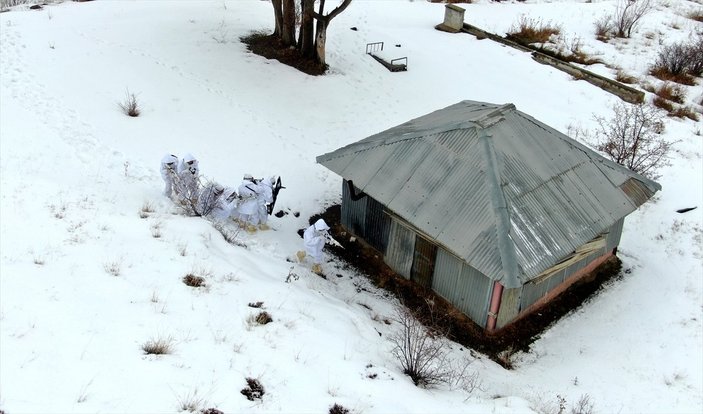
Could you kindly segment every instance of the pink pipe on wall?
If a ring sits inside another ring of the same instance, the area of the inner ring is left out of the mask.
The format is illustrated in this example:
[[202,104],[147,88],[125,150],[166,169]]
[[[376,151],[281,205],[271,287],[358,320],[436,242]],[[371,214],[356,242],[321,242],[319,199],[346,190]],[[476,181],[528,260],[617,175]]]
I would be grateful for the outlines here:
[[488,317],[486,325],[486,329],[490,332],[490,331],[494,331],[496,326],[498,313],[500,309],[503,287],[498,281],[495,281],[493,289]]

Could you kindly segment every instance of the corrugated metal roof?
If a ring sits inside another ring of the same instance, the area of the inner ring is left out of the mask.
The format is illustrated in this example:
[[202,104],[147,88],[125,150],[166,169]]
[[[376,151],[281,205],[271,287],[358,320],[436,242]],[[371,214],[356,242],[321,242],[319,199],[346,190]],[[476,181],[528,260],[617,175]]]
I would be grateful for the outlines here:
[[519,111],[511,104],[499,105],[470,101],[463,101],[318,157],[317,161],[355,185],[421,231],[486,275],[510,288],[518,287],[531,279],[638,207],[662,187],[657,184],[607,159],[552,128]]

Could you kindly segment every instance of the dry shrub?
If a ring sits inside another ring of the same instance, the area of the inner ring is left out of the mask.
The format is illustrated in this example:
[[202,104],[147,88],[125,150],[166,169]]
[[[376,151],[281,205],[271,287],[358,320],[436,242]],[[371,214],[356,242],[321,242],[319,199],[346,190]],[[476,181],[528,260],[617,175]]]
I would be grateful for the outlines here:
[[561,28],[548,22],[544,23],[541,19],[530,18],[526,16],[521,16],[516,24],[512,25],[507,34],[507,38],[521,44],[526,45],[537,43],[547,43],[553,35],[557,35],[561,33]]
[[261,400],[265,392],[263,385],[259,381],[258,379],[250,378],[246,378],[247,385],[248,386],[241,390],[241,394],[245,395],[249,401]]
[[670,113],[675,110],[674,109],[674,104],[671,102],[663,98],[657,96],[657,97],[654,98],[652,102],[655,107],[662,109]]
[[122,102],[117,103],[121,109],[123,113],[131,117],[137,117],[140,115],[141,111],[136,95],[126,90],[125,97]]
[[253,320],[257,323],[261,325],[264,325],[269,323],[273,321],[272,317],[265,311],[261,312],[255,316]]
[[615,79],[619,82],[627,84],[634,84],[637,82],[637,78],[633,76],[628,74],[622,70],[618,70],[616,74]]
[[664,68],[660,67],[652,67],[649,73],[653,76],[661,80],[666,81],[670,81],[689,86],[695,85],[695,81],[693,77],[686,73],[680,74],[673,74]]
[[655,93],[658,97],[674,102],[679,103],[683,103],[685,100],[685,92],[682,87],[671,83],[663,83],[660,87],[656,89]]
[[694,121],[699,121],[700,117],[691,107],[680,106],[669,112],[669,115],[674,117],[683,118],[685,117]]
[[187,275],[183,277],[183,282],[187,285],[193,287],[201,287],[205,286],[205,280],[203,277],[191,274]]
[[141,348],[145,354],[159,355],[170,354],[172,351],[173,338],[169,337],[160,337],[156,338],[153,338],[144,343]]
[[330,407],[329,412],[329,414],[348,414],[350,410],[336,403],[334,405]]
[[695,85],[694,77],[703,75],[703,34],[699,34],[695,39],[688,43],[676,43],[665,46],[660,50],[655,61],[650,68],[650,74],[660,79],[668,80],[687,85]]
[[206,408],[208,409],[203,409],[201,410],[201,414],[224,414],[224,412],[218,409],[214,408]]
[[606,15],[596,20],[594,24],[595,28],[596,39],[603,42],[606,42],[612,38],[612,20],[611,16]]
[[687,16],[688,18],[696,21],[703,22],[703,10],[698,10],[690,12]]

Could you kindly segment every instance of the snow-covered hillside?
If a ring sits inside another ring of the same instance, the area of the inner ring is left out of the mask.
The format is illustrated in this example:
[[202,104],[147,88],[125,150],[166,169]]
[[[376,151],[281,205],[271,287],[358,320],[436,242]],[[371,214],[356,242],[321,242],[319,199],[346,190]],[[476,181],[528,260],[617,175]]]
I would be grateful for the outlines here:
[[[463,99],[508,104],[564,132],[571,127],[594,128],[593,114],[608,116],[616,97],[533,60],[528,54],[465,34],[450,34],[433,29],[444,17],[444,5],[418,1],[356,1],[332,22],[328,34],[328,74],[315,78],[248,52],[238,37],[273,27],[271,2],[256,0],[99,1],[54,3],[36,11],[21,5],[0,15],[0,409],[6,413],[160,413],[215,407],[224,412],[326,412],[336,403],[356,413],[557,413],[561,398],[569,410],[587,395],[595,412],[701,413],[703,407],[703,143],[701,122],[667,117],[665,137],[676,142],[672,165],[661,170],[662,192],[627,219],[619,252],[626,273],[593,299],[546,331],[510,370],[453,343],[450,356],[457,362],[468,356],[483,385],[472,393],[450,387],[416,388],[393,357],[388,338],[399,326],[383,322],[393,317],[396,301],[351,269],[337,269],[341,276],[323,279],[310,273],[309,265],[286,261],[303,245],[296,231],[306,226],[310,216],[341,200],[341,178],[315,163],[314,157]],[[593,21],[615,7],[615,1],[481,2],[464,6],[468,23],[502,34],[523,14],[559,23],[566,34],[581,37],[586,51],[652,83],[658,82],[646,73],[660,46],[703,30],[703,24],[686,18],[701,2],[661,0],[631,40],[601,43],[593,35]],[[247,248],[229,244],[206,219],[185,216],[163,194],[158,162],[165,153],[194,153],[204,176],[228,186],[239,185],[243,174],[283,176],[284,186],[276,206],[291,214],[271,218],[272,230],[237,236]],[[366,43],[378,41],[394,46],[385,52],[408,57],[408,72],[392,74],[364,53]],[[136,95],[143,111],[137,119],[125,116],[118,106],[127,91]],[[266,390],[262,400],[249,401],[239,392],[247,386],[246,378],[257,378]],[[168,355],[145,355],[141,347],[152,339],[170,344]],[[187,287],[181,279],[189,273],[205,277],[205,288]],[[703,86],[687,87],[688,102],[700,102]],[[265,309],[274,322],[261,326],[251,319]],[[599,64],[588,69],[613,77],[615,70]],[[674,210],[696,206],[696,210],[680,215]]]

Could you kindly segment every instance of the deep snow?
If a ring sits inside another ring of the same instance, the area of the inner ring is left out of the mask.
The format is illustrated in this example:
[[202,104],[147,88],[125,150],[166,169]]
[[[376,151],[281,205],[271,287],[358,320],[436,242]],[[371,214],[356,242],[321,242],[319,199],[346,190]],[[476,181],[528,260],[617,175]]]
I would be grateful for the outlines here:
[[[238,37],[273,26],[269,1],[173,1],[66,2],[30,12],[24,6],[0,15],[0,405],[6,413],[121,412],[177,412],[184,401],[229,412],[326,412],[335,402],[357,413],[424,412],[558,412],[558,395],[571,406],[588,394],[596,412],[697,413],[703,411],[703,244],[702,123],[667,118],[666,138],[678,141],[672,165],[662,170],[662,192],[627,219],[619,252],[626,272],[597,296],[547,330],[528,353],[518,355],[512,372],[479,355],[469,368],[479,373],[484,386],[472,394],[451,388],[417,389],[391,356],[388,335],[398,327],[382,321],[393,316],[394,301],[351,270],[338,270],[344,277],[323,279],[309,273],[309,266],[285,261],[303,244],[296,231],[307,224],[307,217],[340,200],[341,179],[315,163],[316,156],[463,99],[515,104],[517,108],[564,132],[571,126],[594,128],[593,114],[607,115],[617,98],[554,69],[535,63],[528,54],[464,34],[447,34],[434,29],[444,16],[444,5],[418,1],[355,1],[331,24],[328,35],[329,74],[315,78],[248,52]],[[703,25],[684,16],[701,2],[661,2],[631,40],[605,44],[594,40],[592,21],[615,6],[613,1],[566,1],[465,4],[467,22],[503,34],[523,14],[559,22],[566,33],[582,38],[586,50],[643,78],[660,45],[689,36]],[[280,173],[286,186],[276,205],[292,214],[270,220],[274,230],[238,237],[248,248],[229,245],[205,219],[184,216],[161,192],[158,162],[164,153],[194,153],[205,177],[236,186],[245,172],[259,177]],[[408,72],[391,74],[364,53],[366,43],[377,41],[402,45],[386,52],[408,57]],[[127,90],[137,95],[144,112],[137,119],[124,116],[117,107]],[[173,352],[163,356],[144,355],[140,347],[152,338],[171,338]],[[249,402],[240,392],[248,377],[258,378],[267,390],[261,402]],[[260,310],[247,305],[261,300],[275,321],[261,327],[246,321]],[[209,287],[194,290],[180,281],[189,272],[205,276]],[[690,102],[701,100],[701,85],[686,89]],[[452,357],[459,360],[470,352],[453,344]],[[615,71],[600,65],[590,69],[612,77]],[[699,206],[687,214],[675,214],[677,208]],[[141,218],[146,203],[155,210]],[[285,283],[290,271],[300,277]]]

